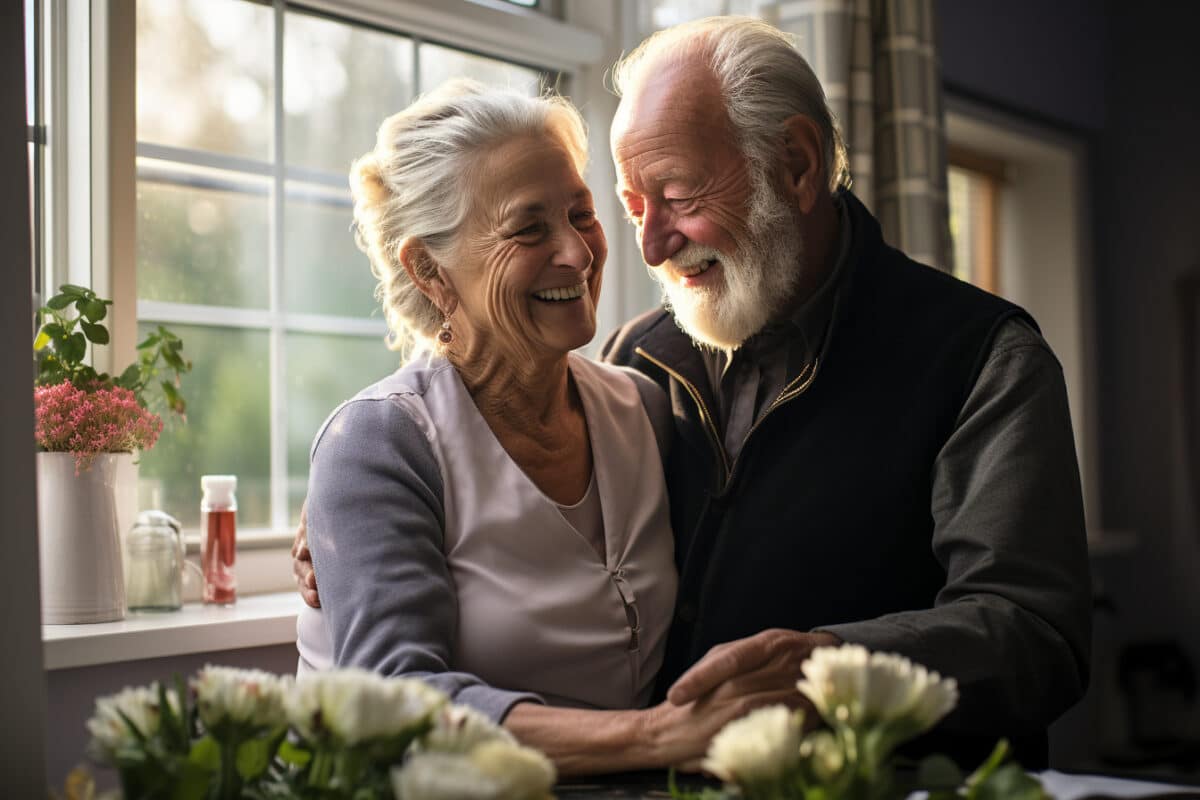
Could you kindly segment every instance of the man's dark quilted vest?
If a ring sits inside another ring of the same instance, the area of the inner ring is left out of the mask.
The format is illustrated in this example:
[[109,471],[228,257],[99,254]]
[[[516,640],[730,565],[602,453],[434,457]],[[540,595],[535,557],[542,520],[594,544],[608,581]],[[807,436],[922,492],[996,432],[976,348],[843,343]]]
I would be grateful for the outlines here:
[[[892,612],[931,608],[946,575],[931,553],[931,484],[934,461],[949,436],[1000,324],[1017,314],[1029,319],[1018,307],[911,260],[882,241],[877,223],[853,196],[846,193],[854,234],[847,285],[814,378],[805,390],[775,408],[753,428],[735,464],[726,470],[705,418],[714,408],[700,355],[667,315],[659,311],[631,323],[608,344],[606,359],[642,370],[670,392],[678,434],[666,468],[681,585],[675,619],[658,685],[660,694],[688,667],[714,645],[776,627],[805,631],[825,625],[872,619]],[[663,369],[664,365],[693,386],[694,393]]]

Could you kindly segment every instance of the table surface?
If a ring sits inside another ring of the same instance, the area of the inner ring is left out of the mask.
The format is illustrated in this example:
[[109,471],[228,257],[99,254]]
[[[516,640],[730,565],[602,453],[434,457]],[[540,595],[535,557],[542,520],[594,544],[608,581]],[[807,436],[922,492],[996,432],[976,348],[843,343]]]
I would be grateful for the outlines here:
[[[1092,775],[1077,775],[1051,770],[1037,774],[1046,790],[1057,800],[1107,800],[1111,798],[1140,798],[1144,800],[1163,798],[1200,800],[1200,786],[1185,786]],[[667,776],[665,772],[653,771],[565,781],[555,788],[555,796],[561,800],[659,800],[670,797],[667,787]],[[688,776],[680,776],[680,784],[694,789],[717,784]],[[918,794],[909,799],[914,800],[922,796]]]

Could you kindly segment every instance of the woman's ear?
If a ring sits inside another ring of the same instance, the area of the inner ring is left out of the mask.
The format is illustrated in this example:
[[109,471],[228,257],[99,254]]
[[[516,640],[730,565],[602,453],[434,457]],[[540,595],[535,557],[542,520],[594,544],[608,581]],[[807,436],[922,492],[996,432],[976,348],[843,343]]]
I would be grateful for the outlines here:
[[824,173],[822,137],[816,124],[808,116],[797,114],[788,118],[784,124],[785,169],[784,180],[784,192],[794,198],[800,211],[804,213],[810,212],[828,181]]
[[446,271],[435,260],[421,241],[411,237],[401,244],[398,254],[398,259],[414,284],[444,315],[448,316],[456,309],[458,302],[457,295]]

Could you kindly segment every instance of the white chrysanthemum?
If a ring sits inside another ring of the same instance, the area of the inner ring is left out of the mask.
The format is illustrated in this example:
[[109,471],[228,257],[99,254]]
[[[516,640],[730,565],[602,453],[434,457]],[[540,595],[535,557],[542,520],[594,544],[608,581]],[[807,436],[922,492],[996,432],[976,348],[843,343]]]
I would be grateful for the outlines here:
[[460,705],[449,705],[440,709],[434,717],[434,726],[424,738],[421,745],[422,750],[436,752],[466,754],[482,743],[495,740],[516,744],[515,740],[507,730],[492,723],[490,719],[474,709]]
[[956,682],[898,655],[883,653],[870,653],[860,645],[845,645],[835,648],[816,648],[802,667],[806,679],[799,682],[796,688],[811,700],[823,718],[831,724],[841,723],[857,728],[879,724],[905,723],[916,732],[927,730],[949,712],[957,702]]
[[781,705],[777,705],[758,709],[745,716],[726,725],[711,741],[703,768],[725,782],[742,785],[777,781],[798,764],[802,727],[802,715]]
[[196,694],[197,710],[204,725],[210,730],[224,722],[266,728],[274,728],[287,722],[284,702],[291,685],[291,679],[263,671],[206,665],[190,683]]
[[448,701],[445,694],[417,679],[387,678],[365,670],[348,668],[308,674],[296,682],[295,687],[285,700],[288,721],[309,739],[322,738],[327,732],[344,744],[350,745],[395,736],[429,716]]
[[[97,698],[94,713],[86,724],[92,739],[89,749],[95,757],[105,763],[111,763],[117,751],[126,746],[134,743],[138,740],[129,729],[122,715],[135,725],[143,736],[150,737],[158,732],[161,722],[158,686],[156,682],[147,687],[126,688],[115,694]],[[166,694],[173,711],[178,712],[180,708],[178,693],[169,689]]]
[[556,778],[554,767],[540,752],[498,739],[480,744],[469,753],[422,752],[414,755],[403,766],[392,770],[393,789],[397,797],[406,800],[540,800],[548,796]]

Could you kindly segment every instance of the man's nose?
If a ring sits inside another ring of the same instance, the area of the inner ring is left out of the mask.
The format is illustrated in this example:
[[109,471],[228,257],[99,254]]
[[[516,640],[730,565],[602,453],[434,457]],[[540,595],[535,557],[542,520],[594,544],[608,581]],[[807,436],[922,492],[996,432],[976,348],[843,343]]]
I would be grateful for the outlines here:
[[686,237],[675,228],[673,216],[668,210],[655,204],[646,204],[641,229],[641,249],[644,260],[650,267],[656,267],[671,257],[686,244]]

